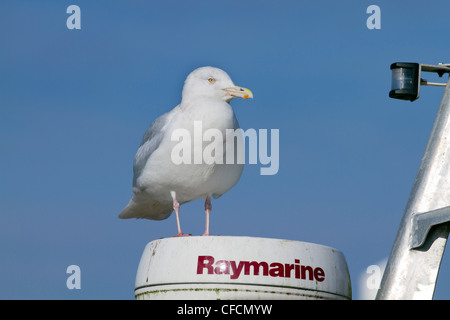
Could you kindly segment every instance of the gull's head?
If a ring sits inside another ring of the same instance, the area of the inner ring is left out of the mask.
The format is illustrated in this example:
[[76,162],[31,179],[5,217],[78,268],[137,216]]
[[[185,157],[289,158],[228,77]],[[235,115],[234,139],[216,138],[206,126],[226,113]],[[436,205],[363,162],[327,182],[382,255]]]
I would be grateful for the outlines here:
[[182,94],[182,99],[190,99],[202,97],[215,98],[221,99],[227,102],[236,97],[240,97],[245,99],[249,98],[253,98],[253,94],[249,89],[235,85],[227,73],[220,69],[213,67],[201,67],[190,73],[185,81]]

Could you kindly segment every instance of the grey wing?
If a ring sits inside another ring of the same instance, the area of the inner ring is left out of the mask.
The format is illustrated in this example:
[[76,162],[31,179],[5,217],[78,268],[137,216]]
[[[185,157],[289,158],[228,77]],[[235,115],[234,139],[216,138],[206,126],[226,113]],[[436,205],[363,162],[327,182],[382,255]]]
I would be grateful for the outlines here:
[[159,146],[164,137],[167,122],[171,115],[171,112],[167,112],[155,120],[149,127],[146,131],[144,135],[140,146],[137,152],[134,160],[133,171],[134,174],[133,179],[133,186],[136,186],[136,181],[141,174],[144,168],[147,161],[152,154]]

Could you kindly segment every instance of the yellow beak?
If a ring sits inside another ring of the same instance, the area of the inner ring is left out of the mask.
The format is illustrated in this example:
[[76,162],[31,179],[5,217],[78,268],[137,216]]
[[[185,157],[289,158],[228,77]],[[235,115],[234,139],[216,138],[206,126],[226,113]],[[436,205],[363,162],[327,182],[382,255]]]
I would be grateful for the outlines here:
[[251,90],[250,90],[246,88],[237,86],[233,86],[225,89],[222,89],[231,97],[240,97],[245,99],[249,98],[253,98],[253,94],[252,94]]

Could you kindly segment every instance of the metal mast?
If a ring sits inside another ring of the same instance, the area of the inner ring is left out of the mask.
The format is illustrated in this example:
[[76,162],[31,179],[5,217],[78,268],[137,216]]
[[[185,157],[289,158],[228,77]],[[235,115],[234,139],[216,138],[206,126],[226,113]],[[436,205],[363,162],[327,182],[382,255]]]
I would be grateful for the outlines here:
[[[447,82],[437,115],[404,213],[398,233],[386,267],[376,299],[432,299],[440,265],[450,229],[450,167],[450,78]],[[432,66],[428,65],[421,65],[421,71],[434,71],[442,74],[450,71],[447,65]]]

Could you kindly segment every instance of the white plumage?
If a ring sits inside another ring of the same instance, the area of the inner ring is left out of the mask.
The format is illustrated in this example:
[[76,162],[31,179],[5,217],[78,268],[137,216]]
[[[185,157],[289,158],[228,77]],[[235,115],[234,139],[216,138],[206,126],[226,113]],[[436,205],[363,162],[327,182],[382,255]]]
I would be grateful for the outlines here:
[[[252,98],[253,96],[249,89],[235,86],[226,72],[217,68],[209,67],[203,67],[195,70],[187,77],[183,89],[181,103],[173,109],[156,119],[146,131],[134,160],[133,194],[129,203],[119,216],[121,218],[143,218],[155,220],[167,219],[174,210],[176,214],[178,231],[177,236],[183,236],[179,220],[179,208],[181,204],[204,197],[205,201],[206,225],[204,235],[209,235],[209,215],[211,211],[211,197],[217,198],[224,194],[237,183],[240,178],[243,168],[243,164],[236,161],[236,151],[233,163],[226,163],[226,141],[227,129],[238,129],[239,125],[229,101],[235,97]],[[215,154],[215,159],[222,158],[223,164],[218,161],[208,164],[203,161],[197,165],[195,159],[202,156],[206,146],[212,142],[203,141],[200,148],[195,148],[194,136],[198,133],[199,124],[201,129],[201,136],[209,129],[213,129],[222,134],[224,147],[215,151],[223,154]],[[173,160],[173,154],[174,147],[181,142],[173,137],[174,132],[188,132],[192,138],[190,159],[189,163],[176,164]]]

